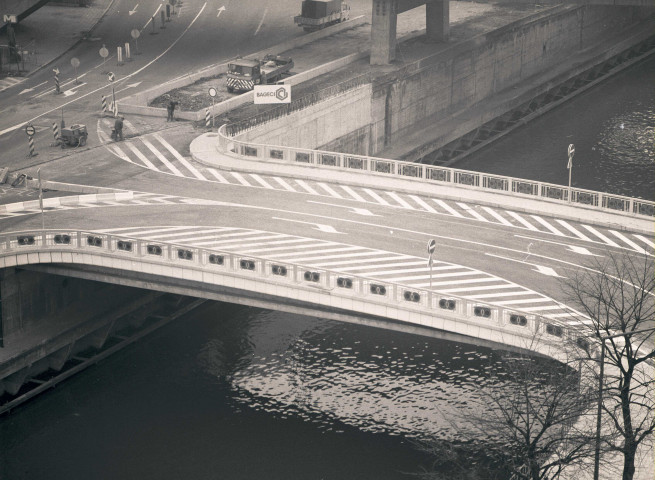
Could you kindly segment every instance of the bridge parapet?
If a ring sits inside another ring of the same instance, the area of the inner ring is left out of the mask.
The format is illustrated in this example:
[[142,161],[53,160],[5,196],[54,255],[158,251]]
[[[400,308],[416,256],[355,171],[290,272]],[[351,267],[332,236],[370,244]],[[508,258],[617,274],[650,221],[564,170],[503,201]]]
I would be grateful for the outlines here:
[[[601,192],[524,179],[403,161],[351,154],[260,144],[239,140],[235,137],[229,135],[227,125],[222,125],[218,131],[218,150],[223,153],[237,156],[241,158],[273,163],[278,162],[292,165],[317,167],[326,170],[361,173],[389,178],[402,179],[434,185],[446,185],[500,194],[515,198],[518,203],[527,198],[545,202],[588,209],[598,212],[619,213],[639,219],[651,221],[655,216],[655,202]],[[652,222],[647,225],[647,231],[652,231]]]
[[240,289],[287,299],[298,300],[330,309],[345,310],[355,314],[380,316],[401,323],[448,331],[514,347],[535,351],[559,359],[570,344],[587,350],[591,343],[576,329],[561,322],[516,309],[510,309],[432,290],[424,289],[308,266],[230,252],[86,231],[19,231],[0,237],[0,268],[44,264],[76,264],[120,270],[129,278],[129,273],[158,275],[171,279],[181,279]]

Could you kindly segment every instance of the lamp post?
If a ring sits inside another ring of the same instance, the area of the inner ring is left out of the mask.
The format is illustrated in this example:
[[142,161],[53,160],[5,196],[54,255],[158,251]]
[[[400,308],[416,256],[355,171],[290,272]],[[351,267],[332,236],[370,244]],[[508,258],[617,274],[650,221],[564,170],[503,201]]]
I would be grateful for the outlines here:
[[600,336],[601,346],[599,378],[599,390],[596,425],[595,457],[594,466],[594,480],[599,480],[600,442],[600,433],[601,421],[602,403],[603,381],[604,369],[605,341],[616,338],[623,337],[628,337],[640,333],[653,332],[654,328],[649,328],[607,336]]

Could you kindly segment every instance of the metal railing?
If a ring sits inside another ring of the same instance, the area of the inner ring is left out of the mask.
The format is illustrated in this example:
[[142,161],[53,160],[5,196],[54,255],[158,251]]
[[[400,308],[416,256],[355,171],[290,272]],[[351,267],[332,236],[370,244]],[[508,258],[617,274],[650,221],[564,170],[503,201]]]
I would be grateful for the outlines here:
[[[530,340],[538,334],[552,343],[573,342],[586,349],[590,343],[577,330],[560,322],[516,309],[511,309],[436,291],[310,266],[252,256],[239,253],[88,231],[58,230],[16,232],[0,236],[0,258],[5,258],[5,266],[13,266],[9,256],[16,255],[16,264],[34,264],[42,262],[40,253],[53,252],[62,257],[56,260],[60,263],[73,263],[73,254],[90,253],[120,260],[129,258],[131,266],[140,262],[151,265],[173,266],[201,272],[217,273],[321,293],[329,292],[331,298],[356,299],[380,306],[390,306],[416,313],[425,313],[436,317],[440,314],[449,321],[467,320],[467,324],[492,328]],[[407,323],[421,324],[419,314],[415,320],[408,316]]]
[[222,152],[232,152],[240,156],[265,160],[284,161],[291,164],[297,163],[349,171],[353,170],[402,178],[412,178],[424,182],[440,184],[447,183],[465,187],[542,199],[614,212],[619,211],[631,215],[651,218],[655,216],[655,202],[641,199],[577,188],[569,188],[565,186],[517,178],[482,173],[446,167],[335,152],[331,152],[261,144],[237,140],[230,135],[228,126],[224,125],[218,129],[218,146]]

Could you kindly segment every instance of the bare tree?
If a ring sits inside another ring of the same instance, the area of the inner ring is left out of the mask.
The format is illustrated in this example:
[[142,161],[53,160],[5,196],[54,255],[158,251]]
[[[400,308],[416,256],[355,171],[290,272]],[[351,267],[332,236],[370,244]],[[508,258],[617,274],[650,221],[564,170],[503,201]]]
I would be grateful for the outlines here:
[[655,426],[652,363],[655,353],[653,340],[655,333],[654,324],[655,304],[654,300],[655,276],[652,257],[610,254],[606,257],[597,258],[586,268],[578,271],[564,282],[564,290],[572,301],[576,302],[591,320],[586,326],[588,335],[602,346],[602,354],[596,359],[608,365],[604,377],[598,379],[603,392],[601,407],[606,421],[603,428],[613,430],[614,435],[606,436],[603,443],[610,451],[619,452],[623,457],[623,480],[631,480],[635,473],[635,460],[639,446],[645,442],[651,442]]
[[[596,392],[592,386],[580,381],[580,371],[555,361],[543,359],[537,362],[533,357],[515,356],[504,358],[505,369],[510,380],[506,382],[498,382],[480,390],[480,398],[483,406],[473,418],[467,417],[468,430],[464,435],[474,440],[455,447],[445,441],[432,440],[424,443],[424,450],[434,455],[436,463],[431,472],[426,472],[423,476],[430,479],[476,478],[476,470],[470,466],[481,458],[486,465],[496,467],[504,473],[503,479],[510,475],[513,480],[546,480],[558,478],[564,469],[580,465],[593,454],[595,434],[589,423],[577,421],[593,409]],[[445,467],[450,469],[447,474],[438,473]],[[485,478],[493,478],[488,474]]]

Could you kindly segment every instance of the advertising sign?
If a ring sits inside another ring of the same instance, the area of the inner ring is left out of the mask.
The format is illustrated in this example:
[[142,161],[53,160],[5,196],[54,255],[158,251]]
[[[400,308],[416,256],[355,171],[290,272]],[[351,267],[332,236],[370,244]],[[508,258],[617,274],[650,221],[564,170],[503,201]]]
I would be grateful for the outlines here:
[[266,104],[289,103],[291,102],[291,85],[258,85],[254,87],[254,104]]

